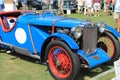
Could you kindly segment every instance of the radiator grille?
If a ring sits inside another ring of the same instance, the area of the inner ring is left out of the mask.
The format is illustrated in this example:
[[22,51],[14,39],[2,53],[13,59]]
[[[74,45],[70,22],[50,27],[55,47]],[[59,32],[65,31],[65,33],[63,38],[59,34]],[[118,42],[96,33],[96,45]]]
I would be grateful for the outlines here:
[[97,38],[97,28],[95,27],[85,27],[83,30],[83,48],[87,55],[88,54],[94,52],[96,50]]

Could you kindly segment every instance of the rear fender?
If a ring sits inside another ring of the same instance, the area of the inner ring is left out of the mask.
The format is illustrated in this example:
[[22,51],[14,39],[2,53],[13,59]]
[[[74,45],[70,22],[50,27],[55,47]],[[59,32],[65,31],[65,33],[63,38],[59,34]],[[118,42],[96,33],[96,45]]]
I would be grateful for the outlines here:
[[79,49],[79,47],[77,43],[76,43],[74,39],[73,39],[69,36],[65,34],[60,33],[56,33],[54,34],[53,34],[49,37],[59,37],[60,38],[67,43],[67,46],[68,44],[70,48],[73,49]]

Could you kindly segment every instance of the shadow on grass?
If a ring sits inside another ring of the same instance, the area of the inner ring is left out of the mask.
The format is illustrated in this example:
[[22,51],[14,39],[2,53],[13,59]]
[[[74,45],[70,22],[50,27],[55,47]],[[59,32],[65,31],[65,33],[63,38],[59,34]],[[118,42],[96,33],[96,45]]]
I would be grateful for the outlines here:
[[81,69],[78,74],[76,80],[93,80],[91,79],[98,75],[106,71],[111,69],[112,65],[111,64],[111,68],[109,65],[104,64],[102,65],[101,65],[91,69]]
[[[10,59],[13,60],[14,60],[19,58],[23,60],[37,64],[40,64],[40,60],[32,58],[28,56],[17,53],[13,52],[15,53],[10,53],[8,54],[16,57]],[[41,64],[44,65],[46,64]]]

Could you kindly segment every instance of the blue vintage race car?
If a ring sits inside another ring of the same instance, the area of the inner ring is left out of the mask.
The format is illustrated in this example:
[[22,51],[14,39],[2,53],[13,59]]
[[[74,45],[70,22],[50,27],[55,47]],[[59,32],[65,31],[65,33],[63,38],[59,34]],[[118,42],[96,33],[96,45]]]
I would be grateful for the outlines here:
[[79,20],[61,16],[54,14],[54,12],[46,11],[43,12],[39,14],[31,11],[15,11],[11,12],[0,12],[0,47],[3,48],[8,49],[17,53],[21,53],[21,54],[35,58],[40,60],[40,64],[46,62],[49,70],[52,76],[57,80],[74,80],[80,68],[87,68],[89,69],[99,65],[105,63],[111,64],[112,63],[119,58],[120,54],[120,47],[118,38],[120,37],[119,33],[113,28],[110,26],[104,23],[105,22],[94,23],[88,20]]

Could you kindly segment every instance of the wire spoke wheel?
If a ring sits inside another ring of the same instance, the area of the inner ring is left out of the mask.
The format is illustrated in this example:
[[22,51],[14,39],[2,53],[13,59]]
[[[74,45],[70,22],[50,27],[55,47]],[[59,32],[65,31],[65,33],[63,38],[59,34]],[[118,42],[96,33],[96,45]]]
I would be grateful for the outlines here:
[[98,47],[102,49],[108,54],[111,59],[109,62],[106,63],[111,64],[115,61],[118,60],[118,59],[120,55],[120,47],[118,39],[112,34],[110,32],[106,31],[102,34],[98,35],[97,46]]
[[50,65],[53,70],[54,68],[54,73],[60,77],[63,78],[67,78],[65,77],[69,76],[70,72],[71,74],[72,68],[72,63],[70,57],[67,52],[67,51],[62,48],[63,47],[58,46],[54,46],[50,51],[49,55],[48,56],[48,60],[50,64],[48,65]]
[[56,40],[51,42],[50,42],[47,47],[46,50],[46,56],[47,66],[51,74],[55,79],[56,80],[74,80],[80,68],[80,61],[78,55],[77,55],[71,51],[71,50],[65,43],[61,41]]
[[100,37],[98,40],[97,46],[105,51],[110,57],[111,58],[112,58],[115,52],[115,46],[113,42],[108,36],[103,36],[105,37]]

